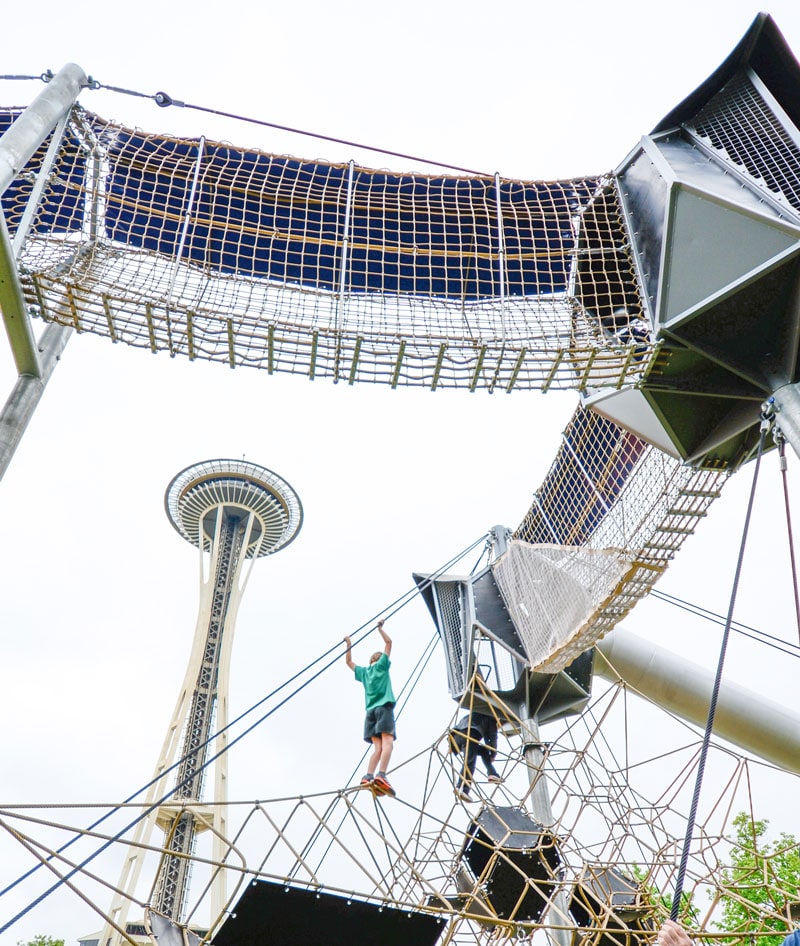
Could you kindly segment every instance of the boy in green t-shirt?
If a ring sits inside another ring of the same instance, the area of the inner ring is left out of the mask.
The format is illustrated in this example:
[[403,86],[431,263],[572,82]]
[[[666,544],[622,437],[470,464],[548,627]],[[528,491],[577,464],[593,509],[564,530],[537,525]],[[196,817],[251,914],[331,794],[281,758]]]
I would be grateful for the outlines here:
[[387,771],[396,735],[394,715],[395,700],[389,673],[392,641],[383,628],[383,620],[378,620],[377,629],[384,642],[384,651],[372,654],[368,667],[358,666],[353,662],[351,654],[351,641],[349,637],[344,638],[346,645],[345,662],[355,675],[355,679],[363,684],[365,693],[366,716],[364,728],[364,740],[373,747],[366,773],[361,780],[361,785],[371,787],[378,792],[395,796],[394,791],[387,778]]

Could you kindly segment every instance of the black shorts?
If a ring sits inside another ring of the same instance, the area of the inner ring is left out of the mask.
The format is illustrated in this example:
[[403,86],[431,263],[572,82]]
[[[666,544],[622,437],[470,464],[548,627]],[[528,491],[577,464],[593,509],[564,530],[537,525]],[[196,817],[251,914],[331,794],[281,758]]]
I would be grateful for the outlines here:
[[364,742],[371,743],[373,737],[378,737],[383,733],[387,733],[396,738],[394,711],[394,703],[387,703],[367,711],[364,726]]

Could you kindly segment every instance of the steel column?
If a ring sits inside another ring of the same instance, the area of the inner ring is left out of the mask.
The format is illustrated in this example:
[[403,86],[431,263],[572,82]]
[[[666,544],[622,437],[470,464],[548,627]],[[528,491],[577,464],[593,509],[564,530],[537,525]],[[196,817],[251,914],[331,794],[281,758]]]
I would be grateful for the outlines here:
[[89,82],[80,66],[70,63],[62,68],[49,82],[46,87],[22,113],[0,139],[0,195],[4,192],[60,120],[69,110],[77,99],[81,91]]
[[[545,773],[546,755],[540,738],[538,721],[529,716],[529,709],[526,702],[520,706],[521,728],[520,734],[523,741],[523,755],[527,766],[531,788],[529,797],[533,816],[542,826],[549,829],[555,825]],[[554,946],[570,946],[573,939],[572,929],[565,928],[575,925],[568,912],[566,891],[558,887],[551,896],[547,919],[554,925],[548,931],[548,935]]]
[[40,399],[47,383],[73,330],[73,328],[50,322],[46,328],[38,345],[39,350],[43,356],[41,363],[39,377],[26,374],[20,375],[0,415],[0,480],[4,474]]
[[[0,415],[0,478],[2,478],[38,403],[72,330],[64,326],[49,325],[39,343],[35,340],[17,271],[16,262],[4,217],[0,211],[0,306],[19,377]],[[50,81],[46,87],[0,138],[0,196],[7,189],[43,142],[68,112],[88,80],[82,69],[74,64],[67,64]]]
[[792,446],[796,454],[800,457],[800,384],[785,384],[774,392],[772,400],[774,409],[776,413],[775,422],[788,443]]

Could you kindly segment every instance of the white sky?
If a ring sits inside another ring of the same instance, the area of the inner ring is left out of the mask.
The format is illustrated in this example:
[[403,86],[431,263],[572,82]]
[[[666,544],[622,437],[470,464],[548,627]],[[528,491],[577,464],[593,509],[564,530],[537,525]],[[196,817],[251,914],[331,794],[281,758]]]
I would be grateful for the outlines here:
[[[305,525],[292,546],[256,567],[240,613],[232,666],[233,716],[408,589],[412,571],[432,571],[495,523],[516,526],[549,466],[578,395],[500,395],[384,390],[178,361],[83,336],[72,339],[0,490],[3,660],[2,801],[119,801],[149,779],[185,667],[197,609],[196,552],[176,535],[163,512],[163,493],[176,472],[204,458],[242,456],[275,470],[295,487],[305,507]],[[759,7],[739,0],[648,5],[637,0],[436,4],[416,1],[382,7],[361,2],[286,4],[253,12],[251,5],[145,2],[125,6],[89,0],[74,6],[43,0],[32,11],[17,4],[4,12],[2,74],[38,74],[73,60],[100,82],[147,93],[165,90],[175,99],[510,177],[552,179],[599,173],[618,165],[639,139],[719,65],[748,28]],[[342,664],[316,692],[317,706],[283,713],[268,732],[263,726],[232,763],[231,795],[245,799],[336,785],[349,774],[360,752],[361,701]],[[409,170],[410,162],[99,92],[86,92],[80,101],[101,115],[156,132],[206,136],[276,152]],[[777,459],[772,453],[766,462],[736,618],[796,643]],[[726,611],[750,475],[747,469],[736,477],[658,587],[715,611]],[[719,630],[651,600],[634,611],[626,626],[714,666]],[[796,663],[734,637],[728,664],[730,676],[799,709]],[[61,895],[45,902],[0,938],[2,946],[42,933],[74,940],[100,926],[87,907]],[[402,682],[434,630],[419,602],[387,626],[395,639],[395,677]],[[422,694],[423,741],[446,727],[452,710],[440,656]],[[800,53],[800,5],[780,0],[769,9],[793,50]],[[4,883],[27,864],[9,840],[0,837],[0,875]],[[24,104],[41,90],[40,83],[0,83],[3,104]],[[800,835],[797,805],[774,808],[775,827]],[[11,357],[1,344],[3,398],[15,379]],[[791,497],[800,511],[796,457],[790,456]],[[0,920],[22,905],[0,902]]]

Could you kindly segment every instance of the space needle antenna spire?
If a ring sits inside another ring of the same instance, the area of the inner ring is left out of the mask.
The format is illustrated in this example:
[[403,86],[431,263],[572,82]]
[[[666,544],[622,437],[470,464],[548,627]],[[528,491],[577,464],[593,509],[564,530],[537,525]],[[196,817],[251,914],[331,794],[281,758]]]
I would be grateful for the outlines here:
[[[145,803],[147,807],[168,796],[137,828],[109,916],[111,922],[101,942],[119,942],[142,866],[140,854],[155,826],[164,832],[164,848],[150,905],[153,910],[177,924],[181,922],[188,892],[191,857],[198,833],[210,827],[213,832],[212,859],[219,863],[225,854],[226,838],[228,690],[230,658],[237,611],[255,560],[281,550],[295,538],[302,524],[302,506],[296,493],[285,480],[264,467],[242,460],[218,459],[195,464],[177,474],[166,489],[165,502],[167,516],[180,535],[199,549],[200,599],[194,639],[184,679]],[[211,890],[211,916],[220,916],[225,903],[224,872],[216,871]],[[210,806],[202,803],[206,770],[213,766],[214,780]],[[211,723],[219,734],[213,741],[213,762],[205,766],[212,750]],[[169,796],[169,776],[173,777],[174,791]]]

